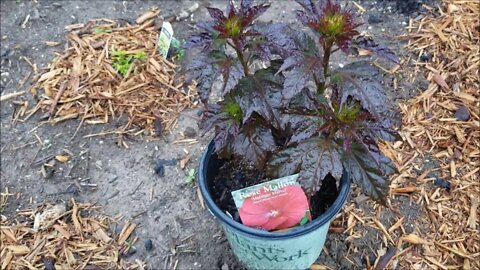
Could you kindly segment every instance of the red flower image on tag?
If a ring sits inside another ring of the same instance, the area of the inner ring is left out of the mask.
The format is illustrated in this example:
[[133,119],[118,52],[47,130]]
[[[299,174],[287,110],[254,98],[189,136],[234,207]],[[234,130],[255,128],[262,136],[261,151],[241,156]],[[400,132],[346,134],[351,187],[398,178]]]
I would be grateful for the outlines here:
[[[246,198],[239,210],[240,217],[244,225],[251,227],[261,228],[267,230],[273,230],[286,229],[297,225],[304,218],[309,207],[307,199],[305,194],[301,187],[296,185],[289,185],[274,191],[270,191],[262,189],[258,195]],[[307,218],[311,219],[310,214]]]

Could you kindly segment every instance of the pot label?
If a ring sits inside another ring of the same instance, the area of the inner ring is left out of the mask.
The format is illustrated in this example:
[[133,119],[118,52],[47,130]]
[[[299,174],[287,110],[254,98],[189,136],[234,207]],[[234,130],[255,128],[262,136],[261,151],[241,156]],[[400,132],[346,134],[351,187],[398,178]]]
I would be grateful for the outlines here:
[[170,23],[168,22],[164,22],[162,23],[162,27],[158,40],[158,50],[161,55],[165,58],[167,58],[167,56],[173,36],[173,29]]
[[305,194],[300,185],[296,181],[299,174],[295,174],[238,190],[232,192],[232,196],[234,200],[243,224],[247,226],[267,230],[283,230],[307,223],[311,218],[308,201]]

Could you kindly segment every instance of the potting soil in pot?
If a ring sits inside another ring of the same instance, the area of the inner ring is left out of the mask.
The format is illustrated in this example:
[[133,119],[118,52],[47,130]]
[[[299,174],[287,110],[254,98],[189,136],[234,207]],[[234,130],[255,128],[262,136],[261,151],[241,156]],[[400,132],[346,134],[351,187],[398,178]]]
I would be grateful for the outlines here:
[[[223,211],[231,215],[235,221],[242,223],[231,192],[259,184],[261,180],[263,182],[271,180],[271,179],[266,178],[265,173],[259,171],[252,165],[245,161],[231,160],[225,162],[220,168],[218,174],[213,183],[211,195],[218,207]],[[310,198],[310,208],[312,219],[314,219],[326,211],[334,202],[338,195],[338,190],[335,179],[329,175],[323,180],[321,188],[314,196]]]

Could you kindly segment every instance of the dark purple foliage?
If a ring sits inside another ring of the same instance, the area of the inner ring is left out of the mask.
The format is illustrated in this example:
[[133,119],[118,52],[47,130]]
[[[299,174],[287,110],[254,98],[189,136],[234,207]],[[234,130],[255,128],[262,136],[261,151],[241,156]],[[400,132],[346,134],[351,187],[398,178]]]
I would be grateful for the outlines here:
[[[299,21],[314,31],[312,36],[280,23],[270,24],[255,24],[254,20],[268,9],[268,4],[254,5],[253,0],[243,0],[237,8],[230,0],[225,13],[215,8],[207,8],[214,21],[199,23],[198,27],[202,31],[186,40],[185,48],[199,48],[196,58],[187,65],[188,78],[197,83],[197,90],[205,108],[202,120],[202,127],[205,131],[214,130],[215,152],[222,158],[248,160],[260,170],[266,171],[268,177],[280,177],[298,173],[298,180],[310,196],[319,190],[325,177],[331,174],[338,182],[344,173],[353,181],[363,188],[365,193],[381,203],[385,203],[389,185],[388,175],[395,171],[395,165],[379,150],[378,140],[394,141],[399,139],[397,131],[401,123],[398,113],[386,105],[388,99],[384,91],[380,72],[367,61],[360,61],[336,70],[329,69],[330,56],[338,50],[365,49],[380,57],[399,63],[398,59],[391,50],[365,37],[356,37],[359,33],[355,29],[358,25],[352,11],[346,10],[329,0],[314,2],[310,0],[296,0],[304,10],[295,11]],[[221,97],[220,102],[210,103],[210,94],[216,90]]]

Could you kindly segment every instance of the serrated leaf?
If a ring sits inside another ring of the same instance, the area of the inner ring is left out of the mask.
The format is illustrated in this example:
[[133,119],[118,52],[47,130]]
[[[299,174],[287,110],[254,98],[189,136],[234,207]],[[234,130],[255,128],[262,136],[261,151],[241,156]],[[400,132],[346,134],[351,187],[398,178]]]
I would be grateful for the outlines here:
[[392,163],[389,159],[379,152],[380,158],[378,163],[369,151],[361,145],[357,143],[353,143],[351,148],[349,151],[345,151],[342,157],[343,166],[352,180],[354,182],[360,186],[365,194],[369,196],[376,201],[385,204],[389,189],[389,182],[387,175],[395,171],[395,169]]
[[313,28],[318,24],[318,20],[315,16],[311,16],[309,12],[301,11],[302,10],[298,10],[295,12],[296,18],[304,25]]
[[244,113],[243,118],[243,123],[249,121],[253,113],[257,113],[258,114],[278,128],[280,128],[280,112],[276,109],[279,105],[279,102],[281,98],[281,94],[280,92],[283,84],[283,80],[281,76],[274,76],[275,68],[269,68],[269,69],[257,71],[254,75],[242,78],[238,83],[236,87],[232,92]]
[[239,125],[238,120],[231,116],[226,112],[223,111],[223,107],[218,104],[212,104],[208,106],[208,111],[204,112],[202,119],[201,126],[205,133],[214,128],[215,137],[214,135],[215,152],[222,158],[230,158],[233,152],[232,145],[239,131]]
[[318,10],[317,7],[312,0],[294,0],[299,4],[303,7],[303,8],[309,12],[314,14],[318,14]]
[[273,136],[270,129],[260,124],[256,123],[253,121],[248,124],[243,126],[237,136],[233,145],[234,155],[242,157],[252,162],[258,168],[262,170],[271,152],[275,150],[276,146]]
[[210,48],[213,41],[212,36],[210,33],[198,33],[200,34],[195,34],[191,36],[188,38],[183,46],[183,48],[188,49],[199,47],[201,47],[203,51],[208,51]]
[[212,51],[207,55],[201,54],[189,63],[186,68],[188,81],[195,80],[197,83],[197,91],[202,102],[207,102],[213,87],[219,76],[222,76],[223,82],[221,89],[222,93],[225,94],[231,90],[244,75],[243,70],[238,60],[232,58],[228,56],[222,51]]
[[233,153],[233,145],[236,137],[239,131],[239,127],[236,121],[232,119],[226,119],[226,120],[216,124],[215,127],[215,135],[214,139],[215,149],[216,152],[220,158],[230,158]]
[[263,4],[252,6],[251,5],[247,8],[243,8],[242,7],[241,12],[243,19],[243,26],[247,26],[251,24],[254,20],[264,13],[270,6],[271,5],[267,3],[263,3]]
[[226,18],[223,13],[220,9],[211,7],[207,7],[207,10],[211,17],[216,20],[218,21],[222,21],[226,20]]
[[310,82],[314,81],[314,77],[318,81],[323,80],[323,71],[318,67],[322,65],[323,60],[319,57],[313,57],[305,58],[301,57],[299,58],[295,58],[296,62],[293,68],[286,75],[284,86],[282,94],[284,100],[289,100],[302,91]]
[[195,80],[197,84],[197,91],[201,101],[205,103],[208,102],[209,97],[212,90],[213,85],[216,79],[220,76],[220,72],[218,70],[210,60],[209,58],[204,55],[200,55],[195,59],[194,59],[186,66],[187,76],[187,81],[192,82],[190,81]]
[[302,122],[299,123],[297,127],[294,127],[294,130],[289,142],[289,144],[301,142],[302,141],[308,139],[317,134],[318,134],[318,123],[316,123],[314,119],[308,118],[304,118]]
[[370,37],[362,36],[358,36],[360,37],[355,38],[352,43],[353,47],[370,51],[373,54],[379,57],[383,58],[397,64],[401,63],[399,59],[392,50],[382,45],[378,44]]
[[398,130],[401,124],[401,119],[397,111],[389,105],[388,98],[379,80],[381,77],[378,69],[374,67],[366,61],[361,61],[347,65],[338,73],[345,81],[340,84],[340,103],[345,104],[351,98],[360,101],[362,107],[367,114],[370,113],[374,117],[363,122],[359,127],[362,133],[373,137],[389,141],[399,140]]
[[381,112],[387,110],[385,105],[388,100],[382,85],[378,81],[378,69],[374,68],[371,64],[367,64],[357,69],[348,66],[337,73],[344,79],[341,89],[341,103],[345,104],[350,97],[361,102],[362,108],[373,115],[379,120]]
[[340,157],[339,148],[333,141],[327,140],[319,137],[303,141],[296,146],[287,148],[273,155],[268,164],[267,173],[273,177],[279,177],[293,174],[298,172],[299,176],[298,181],[307,192],[313,194],[320,189],[323,179],[330,173],[338,182],[342,176],[343,169]]
[[223,81],[222,90],[223,95],[227,94],[228,92],[236,86],[241,78],[245,76],[243,69],[239,61],[233,60],[228,60],[226,61],[221,63],[220,66],[220,71],[222,74]]
[[318,82],[323,81],[323,69],[321,68],[323,64],[323,58],[318,53],[318,49],[313,39],[306,34],[300,33],[295,36],[294,41],[295,39],[296,48],[290,51],[290,56],[286,58],[283,64],[280,68],[278,72],[282,72],[288,70],[285,74],[286,76],[282,93],[282,98],[288,101],[303,90],[311,82]]

